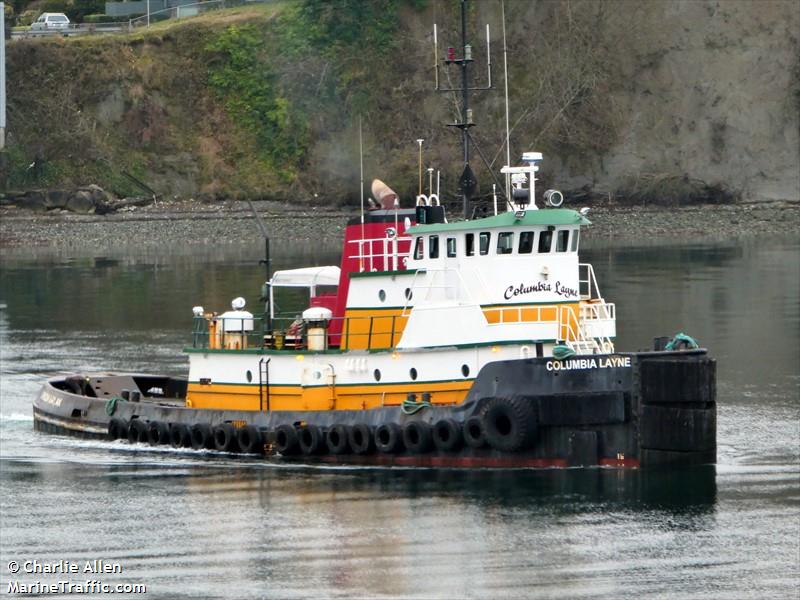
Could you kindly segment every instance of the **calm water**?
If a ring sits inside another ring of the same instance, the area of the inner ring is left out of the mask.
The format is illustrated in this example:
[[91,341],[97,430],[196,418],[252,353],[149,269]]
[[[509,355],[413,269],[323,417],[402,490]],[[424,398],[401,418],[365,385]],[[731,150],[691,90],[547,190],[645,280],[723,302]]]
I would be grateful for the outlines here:
[[[193,304],[223,310],[233,296],[244,295],[254,307],[263,277],[258,247],[236,247],[217,257],[207,250],[74,253],[69,255],[7,253],[0,263],[0,363],[0,593],[7,593],[9,581],[145,583],[148,597],[399,597],[558,597],[797,598],[800,579],[800,237],[779,239],[679,244],[662,247],[595,247],[583,255],[594,264],[604,295],[618,303],[620,350],[649,347],[652,336],[686,331],[711,349],[718,360],[719,464],[714,468],[635,472],[592,470],[478,472],[282,467],[255,460],[224,459],[207,452],[155,450],[33,433],[30,404],[43,378],[63,371],[108,370],[183,373],[187,365],[179,351],[187,341]],[[102,560],[121,563],[122,574],[52,576],[8,573],[9,560]],[[277,267],[336,261],[336,249],[281,248]]]

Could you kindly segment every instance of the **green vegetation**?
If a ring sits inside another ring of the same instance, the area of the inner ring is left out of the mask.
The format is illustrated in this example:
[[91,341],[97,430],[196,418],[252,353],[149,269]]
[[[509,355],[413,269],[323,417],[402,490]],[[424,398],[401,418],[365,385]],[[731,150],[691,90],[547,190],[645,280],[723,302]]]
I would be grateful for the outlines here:
[[[298,175],[308,169],[312,148],[353,125],[355,114],[374,109],[380,93],[373,84],[383,76],[380,59],[394,47],[401,8],[420,6],[418,1],[303,0],[298,2],[252,6],[212,12],[191,19],[158,23],[125,35],[26,40],[10,45],[9,147],[0,186],[15,188],[80,185],[93,182],[120,194],[136,193],[123,173],[132,173],[163,193],[265,196],[280,197],[297,190]],[[93,21],[100,10],[93,1],[46,0],[48,11],[67,12],[80,10]]]
[[211,55],[209,62],[209,84],[223,101],[225,108],[236,124],[254,137],[259,151],[284,180],[290,181],[296,176],[296,169],[302,166],[307,147],[308,125],[302,111],[290,109],[290,100],[286,98],[278,87],[277,75],[271,68],[264,31],[254,24],[247,24],[242,26],[232,25],[212,39],[205,48]]

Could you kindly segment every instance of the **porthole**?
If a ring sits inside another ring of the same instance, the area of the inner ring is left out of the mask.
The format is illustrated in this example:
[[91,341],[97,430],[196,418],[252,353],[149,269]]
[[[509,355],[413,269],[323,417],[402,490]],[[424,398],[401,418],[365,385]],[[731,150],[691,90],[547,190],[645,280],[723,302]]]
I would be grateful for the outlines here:
[[252,377],[253,379],[252,372],[249,370],[247,370],[246,373],[246,378],[248,382],[252,382]]
[[411,300],[413,296],[413,293],[411,289],[410,288],[406,288],[404,293],[407,300]]
[[380,381],[381,379],[381,373],[379,369],[375,369],[374,372],[374,377],[375,381]]
[[317,371],[315,371],[313,375],[315,377],[313,378],[317,380],[321,379],[322,375],[321,372]]
[[410,377],[412,380],[416,380],[418,375],[417,371],[416,369],[412,367],[409,372]]
[[469,366],[467,364],[463,364],[461,368],[462,375],[465,377],[468,377],[470,372]]
[[382,302],[384,302],[386,298],[386,294],[385,290],[381,289],[378,294],[379,300]]

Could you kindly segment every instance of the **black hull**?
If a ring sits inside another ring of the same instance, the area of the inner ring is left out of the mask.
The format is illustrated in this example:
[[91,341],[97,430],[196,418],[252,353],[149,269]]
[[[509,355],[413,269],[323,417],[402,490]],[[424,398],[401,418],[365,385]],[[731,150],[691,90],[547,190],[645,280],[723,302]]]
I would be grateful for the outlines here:
[[[544,358],[494,362],[483,368],[462,405],[426,407],[411,416],[394,406],[362,411],[241,411],[194,409],[183,406],[186,381],[156,376],[118,375],[52,379],[45,384],[33,404],[35,430],[95,439],[116,438],[120,427],[164,427],[160,436],[149,443],[170,443],[166,433],[171,425],[207,425],[212,437],[205,445],[213,448],[213,428],[225,426],[235,440],[245,426],[255,432],[259,441],[253,452],[279,456],[281,460],[341,464],[459,468],[491,468],[601,466],[632,468],[666,464],[690,465],[716,463],[716,406],[715,363],[704,350],[585,356],[559,361]],[[403,429],[423,429],[423,433],[444,419],[459,426],[459,438],[466,422],[480,421],[489,442],[477,448],[462,442],[447,450],[440,443],[401,444],[377,449],[372,441],[358,455],[348,448],[337,454],[323,441],[334,425],[344,426],[343,432],[364,425],[373,437],[378,427],[393,427],[402,438]],[[305,451],[296,444],[281,452],[280,426],[302,433],[311,426],[323,442],[306,444]],[[124,388],[144,395],[139,401],[108,399],[118,396]],[[236,441],[226,445],[217,440],[216,448],[239,451]],[[144,396],[152,386],[164,391],[161,397]]]

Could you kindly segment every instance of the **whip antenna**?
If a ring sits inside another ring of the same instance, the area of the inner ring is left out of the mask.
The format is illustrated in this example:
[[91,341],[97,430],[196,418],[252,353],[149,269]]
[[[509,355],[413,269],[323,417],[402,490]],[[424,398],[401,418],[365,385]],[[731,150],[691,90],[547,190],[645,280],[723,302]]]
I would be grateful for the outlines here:
[[[501,11],[502,25],[503,45],[504,67],[505,106],[506,148],[506,165],[511,166],[510,155],[510,141],[509,118],[508,76],[507,60],[506,28],[505,23],[504,0],[501,0]],[[511,198],[510,187],[510,174],[506,172],[506,198]]]
[[363,259],[363,248],[365,233],[364,200],[364,185],[363,162],[363,144],[362,121],[362,117],[359,115],[359,143],[360,165],[360,214],[361,236],[361,241],[359,255],[359,271],[364,272]]

